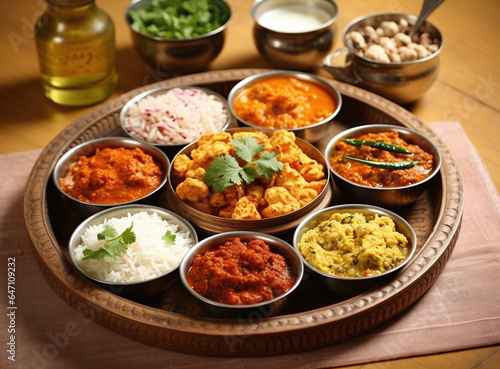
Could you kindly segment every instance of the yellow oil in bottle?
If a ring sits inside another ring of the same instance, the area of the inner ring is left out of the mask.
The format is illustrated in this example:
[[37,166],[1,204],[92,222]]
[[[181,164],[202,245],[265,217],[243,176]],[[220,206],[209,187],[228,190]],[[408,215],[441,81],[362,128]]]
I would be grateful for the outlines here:
[[106,13],[97,7],[94,0],[47,0],[48,6],[47,10],[38,20],[35,26],[36,42],[44,92],[47,97],[58,104],[72,106],[88,105],[100,102],[110,96],[116,88],[118,77],[116,67],[115,32],[113,21]]

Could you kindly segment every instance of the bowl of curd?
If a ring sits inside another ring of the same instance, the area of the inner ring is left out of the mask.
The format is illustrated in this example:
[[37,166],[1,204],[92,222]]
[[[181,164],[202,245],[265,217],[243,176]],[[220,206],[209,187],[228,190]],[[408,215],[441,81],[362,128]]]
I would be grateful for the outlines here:
[[338,14],[338,6],[334,0],[311,0],[306,2],[298,0],[257,0],[252,4],[251,13],[254,20],[253,36],[255,44],[260,54],[272,64],[282,69],[303,70],[308,70],[316,68],[328,54],[332,47],[335,35],[335,24]]

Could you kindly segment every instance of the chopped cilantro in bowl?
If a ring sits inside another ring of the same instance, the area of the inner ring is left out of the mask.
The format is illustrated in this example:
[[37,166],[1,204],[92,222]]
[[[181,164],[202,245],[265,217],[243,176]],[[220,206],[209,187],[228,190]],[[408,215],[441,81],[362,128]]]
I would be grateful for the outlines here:
[[146,7],[142,8],[129,10],[127,14],[131,21],[131,28],[135,31],[144,35],[166,39],[186,39],[195,38],[204,35],[213,31],[224,25],[230,19],[230,9],[222,0],[152,0]]

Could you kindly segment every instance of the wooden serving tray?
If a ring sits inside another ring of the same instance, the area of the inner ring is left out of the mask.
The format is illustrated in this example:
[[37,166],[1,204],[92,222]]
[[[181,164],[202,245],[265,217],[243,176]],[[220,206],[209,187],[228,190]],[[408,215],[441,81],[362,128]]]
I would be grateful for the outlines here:
[[[241,79],[266,70],[247,69],[208,72],[174,78],[137,89],[95,109],[63,130],[43,151],[34,166],[26,186],[24,204],[25,221],[36,260],[44,277],[57,294],[80,314],[119,334],[146,344],[184,353],[217,356],[260,356],[293,353],[331,345],[369,331],[403,311],[421,297],[438,277],[452,252],[460,229],[464,204],[462,180],[456,164],[449,151],[436,135],[413,115],[399,106],[374,94],[350,85],[332,81],[342,94],[343,104],[339,115],[331,126],[331,134],[316,144],[322,152],[331,136],[354,125],[385,123],[399,125],[414,129],[432,139],[440,149],[443,160],[441,171],[421,198],[414,205],[393,210],[405,217],[414,228],[418,239],[418,249],[410,263],[388,283],[348,299],[327,293],[313,276],[305,275],[300,287],[292,294],[285,310],[275,317],[264,318],[257,314],[245,320],[224,320],[208,317],[178,280],[165,294],[147,301],[130,301],[98,286],[80,274],[71,266],[67,253],[67,243],[72,232],[81,220],[69,207],[53,185],[51,175],[58,158],[70,148],[82,142],[103,136],[122,135],[119,120],[120,110],[128,100],[144,90],[161,86],[194,85],[209,88],[226,97],[234,85]],[[334,188],[332,204],[349,202]]]

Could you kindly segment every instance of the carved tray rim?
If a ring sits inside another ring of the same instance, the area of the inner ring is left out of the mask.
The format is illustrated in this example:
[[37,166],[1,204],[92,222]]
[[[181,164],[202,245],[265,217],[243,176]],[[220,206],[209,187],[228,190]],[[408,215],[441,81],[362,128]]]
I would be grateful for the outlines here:
[[323,347],[365,333],[400,313],[421,297],[438,277],[450,256],[459,233],[464,205],[463,184],[458,167],[448,149],[434,133],[412,114],[400,106],[374,94],[351,85],[333,81],[342,94],[380,110],[431,138],[440,149],[443,159],[441,175],[443,197],[435,226],[420,252],[398,277],[388,284],[336,304],[300,313],[262,319],[254,317],[245,322],[186,316],[147,306],[118,296],[97,286],[82,276],[67,264],[59,247],[50,223],[46,194],[48,180],[58,157],[90,126],[92,122],[113,114],[119,114],[120,109],[130,98],[143,91],[154,87],[235,81],[270,69],[239,69],[207,72],[173,78],[138,88],[96,108],[64,129],[42,152],[34,165],[25,189],[24,200],[24,217],[34,256],[45,279],[58,296],[83,316],[123,336],[154,346],[180,352],[213,356],[262,356],[292,353]]

